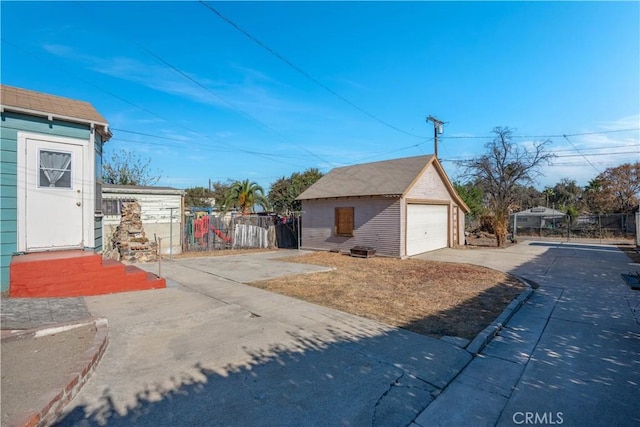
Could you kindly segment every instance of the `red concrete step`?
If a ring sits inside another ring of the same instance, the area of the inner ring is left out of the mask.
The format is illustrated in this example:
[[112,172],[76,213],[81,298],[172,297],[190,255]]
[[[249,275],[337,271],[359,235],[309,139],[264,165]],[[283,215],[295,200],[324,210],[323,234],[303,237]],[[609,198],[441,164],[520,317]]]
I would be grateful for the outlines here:
[[162,288],[166,287],[166,281],[135,266],[123,264],[114,260],[102,260],[101,256],[91,252],[79,251],[58,251],[51,252],[13,256],[10,268],[10,297],[62,297],[99,295],[120,292]]

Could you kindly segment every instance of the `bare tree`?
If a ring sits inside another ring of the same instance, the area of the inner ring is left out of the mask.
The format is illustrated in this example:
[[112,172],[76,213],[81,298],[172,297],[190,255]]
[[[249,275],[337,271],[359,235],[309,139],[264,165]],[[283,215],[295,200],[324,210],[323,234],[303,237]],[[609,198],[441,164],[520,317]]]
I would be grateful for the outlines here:
[[458,162],[464,168],[466,177],[481,187],[485,195],[488,211],[492,214],[495,233],[498,247],[502,247],[506,243],[508,220],[511,207],[515,200],[517,186],[532,184],[540,174],[540,168],[544,163],[548,163],[555,155],[545,152],[545,146],[551,142],[547,140],[532,143],[528,146],[518,145],[512,141],[512,131],[507,127],[497,127],[492,131],[495,135],[494,140],[486,144],[487,153],[474,159]]
[[151,158],[143,159],[137,154],[133,152],[125,150],[121,150],[111,154],[110,158],[105,161],[102,168],[102,178],[104,182],[108,184],[127,185],[137,185],[144,186],[156,184],[160,179],[161,175],[154,175],[150,169]]

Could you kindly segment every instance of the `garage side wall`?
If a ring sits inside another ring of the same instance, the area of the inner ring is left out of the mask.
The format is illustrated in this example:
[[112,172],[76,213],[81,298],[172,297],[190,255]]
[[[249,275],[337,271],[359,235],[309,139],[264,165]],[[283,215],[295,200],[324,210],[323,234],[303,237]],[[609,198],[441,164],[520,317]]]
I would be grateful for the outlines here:
[[459,208],[458,227],[458,240],[456,243],[459,245],[465,245],[466,240],[465,231],[465,224],[466,216],[463,210]]
[[[370,246],[375,248],[378,255],[397,257],[401,256],[400,250],[401,246],[400,218],[401,212],[401,203],[399,198],[346,198],[342,199],[302,200],[303,217],[302,222],[302,249],[349,251],[353,246]],[[354,237],[339,236],[334,233],[335,207],[354,207]]]

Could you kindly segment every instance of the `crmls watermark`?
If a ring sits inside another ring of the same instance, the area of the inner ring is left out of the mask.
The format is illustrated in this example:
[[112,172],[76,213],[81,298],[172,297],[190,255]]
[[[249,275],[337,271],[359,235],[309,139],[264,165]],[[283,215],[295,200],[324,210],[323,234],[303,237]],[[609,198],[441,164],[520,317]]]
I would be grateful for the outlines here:
[[512,417],[513,422],[517,425],[561,425],[564,421],[562,412],[515,412]]

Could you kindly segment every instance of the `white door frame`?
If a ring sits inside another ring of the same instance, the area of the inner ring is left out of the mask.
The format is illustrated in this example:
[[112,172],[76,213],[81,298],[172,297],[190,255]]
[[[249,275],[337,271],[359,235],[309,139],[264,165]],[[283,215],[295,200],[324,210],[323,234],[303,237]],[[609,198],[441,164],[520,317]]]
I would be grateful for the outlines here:
[[27,182],[27,140],[37,140],[45,142],[82,146],[83,177],[82,200],[82,233],[82,243],[85,247],[89,242],[91,247],[94,247],[93,204],[93,197],[95,182],[93,171],[93,151],[89,140],[67,137],[63,137],[44,134],[19,131],[17,135],[17,218],[18,222],[17,227],[17,251],[22,252],[27,252],[27,202],[26,198],[27,190],[26,186]]

